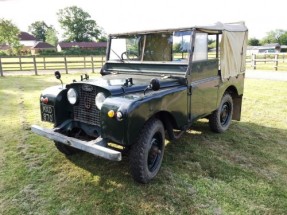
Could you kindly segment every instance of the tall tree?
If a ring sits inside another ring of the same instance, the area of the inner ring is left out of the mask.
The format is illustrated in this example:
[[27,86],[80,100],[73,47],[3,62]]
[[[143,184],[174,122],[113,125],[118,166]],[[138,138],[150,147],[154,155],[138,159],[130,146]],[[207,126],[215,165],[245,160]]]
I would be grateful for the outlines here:
[[9,20],[6,20],[2,18],[0,20],[0,44],[5,44],[10,46],[9,54],[16,53],[17,55],[19,51],[21,46],[19,40],[19,36],[20,32],[18,28]]
[[38,40],[42,40],[44,43],[46,40],[46,34],[49,27],[47,25],[44,21],[37,21],[33,23],[28,27],[28,31],[33,34],[36,38]]
[[261,43],[263,44],[272,43],[277,43],[282,44],[283,41],[281,40],[282,38],[282,34],[283,36],[286,32],[287,33],[285,30],[279,29],[278,29],[271,31],[267,32],[267,36],[263,38]]
[[53,28],[55,27],[51,26],[47,29],[45,36],[46,36],[46,42],[55,46],[56,46],[58,42],[57,31]]
[[60,9],[58,13],[57,12],[58,18],[58,20],[61,26],[64,30],[64,37],[65,37],[67,41],[74,41],[79,42],[86,41],[90,41],[94,39],[97,39],[100,34],[100,30],[95,20],[92,20],[90,15],[86,12],[84,11],[80,8],[75,6],[71,6],[64,9]]
[[99,27],[99,33],[97,41],[100,42],[107,42],[108,40],[108,35],[107,34],[102,27]]

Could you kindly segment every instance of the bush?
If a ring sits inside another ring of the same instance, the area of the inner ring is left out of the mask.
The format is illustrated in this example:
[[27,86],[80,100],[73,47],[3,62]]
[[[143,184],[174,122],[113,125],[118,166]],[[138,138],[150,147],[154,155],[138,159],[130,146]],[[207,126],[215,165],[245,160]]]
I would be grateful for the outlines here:
[[49,55],[47,56],[56,55],[63,55],[63,53],[62,52],[58,52],[55,50],[41,50],[40,52],[39,50],[39,55]]
[[65,55],[104,55],[105,53],[105,48],[100,48],[92,50],[88,50],[77,48],[79,47],[73,47],[73,48],[65,50],[64,49],[61,53]]
[[7,51],[0,50],[0,56],[7,56],[8,55]]
[[87,55],[105,55],[105,48],[101,48],[94,50],[84,50],[77,47],[73,47],[73,48],[66,50],[60,51],[62,52],[58,52],[55,50],[43,50],[39,52],[39,55],[45,55],[49,56],[54,55]]

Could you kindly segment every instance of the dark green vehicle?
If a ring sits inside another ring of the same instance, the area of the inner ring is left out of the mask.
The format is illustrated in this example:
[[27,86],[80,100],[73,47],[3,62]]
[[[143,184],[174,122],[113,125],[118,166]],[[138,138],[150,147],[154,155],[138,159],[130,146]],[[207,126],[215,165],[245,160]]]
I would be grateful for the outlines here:
[[[165,139],[174,140],[179,138],[197,120],[201,118],[208,118],[211,130],[221,133],[227,130],[232,120],[240,120],[245,71],[245,57],[247,38],[247,29],[243,23],[226,24],[218,23],[212,26],[204,26],[176,29],[158,30],[110,35],[107,51],[107,60],[101,71],[102,78],[90,79],[87,75],[81,77],[81,81],[71,83],[64,86],[56,86],[45,89],[42,93],[40,99],[41,114],[42,120],[54,123],[54,129],[48,129],[33,125],[32,131],[54,141],[57,148],[66,155],[70,155],[80,150],[111,160],[121,161],[123,151],[129,154],[131,173],[135,180],[142,183],[147,183],[157,175],[162,162],[165,146]],[[56,77],[60,79],[60,72],[55,72]]]

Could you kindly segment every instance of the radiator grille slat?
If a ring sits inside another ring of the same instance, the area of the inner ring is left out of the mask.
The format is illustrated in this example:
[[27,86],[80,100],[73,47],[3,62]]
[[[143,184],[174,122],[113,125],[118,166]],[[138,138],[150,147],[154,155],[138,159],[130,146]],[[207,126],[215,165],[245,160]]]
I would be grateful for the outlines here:
[[78,104],[74,106],[74,120],[90,124],[100,126],[100,112],[96,107],[95,102],[96,90],[96,86],[95,88],[94,86],[92,91],[84,91],[81,86],[78,92],[79,98],[79,102]]

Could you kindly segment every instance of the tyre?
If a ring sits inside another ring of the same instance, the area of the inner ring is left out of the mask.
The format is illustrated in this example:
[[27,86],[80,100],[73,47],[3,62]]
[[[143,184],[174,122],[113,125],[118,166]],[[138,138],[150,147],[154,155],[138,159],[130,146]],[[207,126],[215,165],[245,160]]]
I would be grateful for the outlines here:
[[130,155],[130,159],[129,157],[131,173],[135,181],[142,183],[147,183],[155,177],[160,169],[164,153],[165,143],[165,134],[164,127],[161,121],[157,119],[150,119],[144,126],[135,144],[131,146]]
[[219,108],[210,115],[209,120],[209,124],[212,131],[219,133],[225,132],[229,127],[231,123],[233,110],[233,101],[231,96],[229,93],[225,93],[222,98]]
[[77,149],[64,144],[56,141],[54,141],[56,148],[62,153],[68,156],[72,155],[80,151]]

